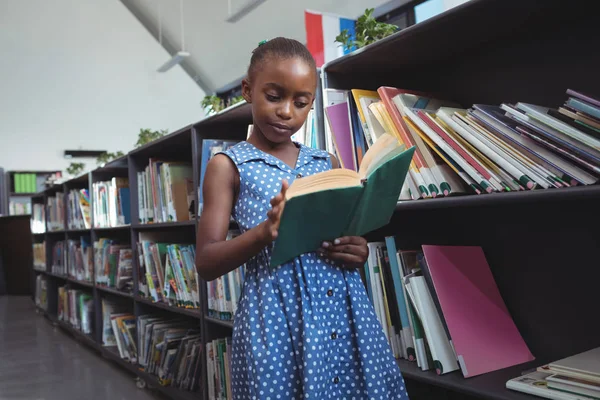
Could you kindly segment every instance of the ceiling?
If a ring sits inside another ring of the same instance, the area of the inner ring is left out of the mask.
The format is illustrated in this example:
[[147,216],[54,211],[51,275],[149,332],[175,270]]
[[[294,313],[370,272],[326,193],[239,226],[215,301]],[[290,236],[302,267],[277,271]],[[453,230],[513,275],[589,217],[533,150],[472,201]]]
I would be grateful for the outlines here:
[[[190,52],[191,56],[182,63],[182,67],[198,84],[206,93],[212,93],[244,76],[252,51],[261,40],[282,36],[293,38],[305,42],[304,15],[305,9],[334,13],[346,17],[355,18],[364,12],[365,8],[376,7],[389,2],[389,0],[306,0],[302,1],[280,0],[268,0],[255,9],[236,23],[229,23],[225,21],[228,16],[228,0],[181,0],[183,2],[185,50]],[[158,39],[159,11],[162,29],[162,45],[171,55],[181,49],[180,0],[121,0],[154,37]],[[231,0],[233,11],[249,0]]]

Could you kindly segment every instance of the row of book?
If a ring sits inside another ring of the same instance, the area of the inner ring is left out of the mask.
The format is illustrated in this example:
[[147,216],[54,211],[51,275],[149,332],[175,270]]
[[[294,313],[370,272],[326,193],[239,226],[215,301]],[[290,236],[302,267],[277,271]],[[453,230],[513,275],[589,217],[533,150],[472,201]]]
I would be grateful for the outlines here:
[[34,300],[37,307],[47,311],[48,307],[48,281],[47,277],[41,274],[37,274],[36,279]]
[[510,380],[506,384],[507,388],[548,399],[561,400],[571,400],[600,399],[600,347],[598,347],[551,363],[537,368],[535,371]]
[[93,250],[90,242],[88,238],[82,236],[79,240],[66,240],[66,250],[64,253],[66,263],[67,275],[70,277],[80,281],[92,282],[93,278],[93,272],[94,268],[93,263]]
[[374,306],[376,314],[389,341],[395,357],[415,361],[421,370],[434,370],[440,375],[461,369],[464,377],[471,377],[533,360],[534,358],[513,322],[497,287],[483,251],[479,246],[444,246],[424,245],[420,250],[397,250],[395,237],[387,237],[385,242],[369,243],[370,254],[364,270],[364,274],[368,295]]
[[115,240],[106,238],[102,238],[94,243],[93,253],[96,267],[95,282],[98,286],[103,286],[131,293],[133,290],[133,253],[129,244],[120,244]]
[[70,324],[74,329],[78,330],[87,335],[92,335],[94,326],[94,303],[92,294],[84,290],[74,289],[67,284],[58,288],[58,309],[57,314],[59,320]]
[[231,384],[231,355],[232,351],[231,344],[231,337],[212,340],[206,344],[207,373],[208,395],[210,400],[226,400],[233,399]]
[[140,224],[189,221],[195,217],[194,193],[193,184],[193,172],[191,163],[163,161],[155,159],[149,159],[149,165],[142,171],[137,173],[138,206],[139,212],[138,219]]
[[66,276],[67,272],[66,263],[66,258],[65,254],[66,242],[64,241],[57,241],[52,246],[52,250],[51,273],[59,275]]
[[[206,283],[207,289],[207,296],[208,316],[223,320],[233,321],[235,313],[237,309],[238,302],[241,296],[245,273],[245,265],[242,266],[226,274]],[[228,232],[227,240],[230,240],[237,236],[241,233],[237,230],[233,230]]]
[[195,265],[195,247],[191,245],[166,243],[161,241],[155,236],[150,233],[140,233],[138,245],[138,272],[139,280],[138,287],[140,296],[151,299],[155,302],[162,302],[173,306],[189,308],[200,308],[199,280]]
[[[238,142],[234,141],[228,141],[212,139],[206,139],[202,141],[202,146],[200,168],[200,179],[198,191],[198,215],[201,214],[203,206],[203,184],[206,170],[208,163],[215,155],[232,147]],[[252,126],[249,126],[248,131],[248,136],[251,132]]]
[[33,249],[33,259],[34,269],[45,271],[46,269],[46,245],[45,241],[41,243],[33,243],[32,247]]
[[102,316],[102,343],[104,347],[115,347],[121,358],[133,364],[137,363],[136,325],[136,321],[135,317],[132,313],[127,311],[119,304],[103,298],[101,302]]
[[87,189],[72,189],[67,194],[67,225],[68,229],[90,229],[91,227],[90,202],[89,193]]
[[49,196],[47,199],[47,209],[46,213],[48,230],[50,231],[65,230],[64,205],[64,193],[58,192],[53,196]]
[[138,318],[137,326],[139,349],[139,364],[145,372],[152,374],[158,377],[160,384],[166,386],[171,386],[190,391],[195,391],[199,388],[201,379],[202,341],[199,328],[196,323],[187,319],[176,319],[160,317],[155,315],[143,315]]
[[17,199],[11,199],[9,202],[9,215],[27,215],[32,213],[32,208],[31,201],[26,198],[19,198]]
[[12,178],[14,187],[14,193],[38,193],[37,182],[37,175],[34,173],[14,173]]
[[384,133],[390,134],[408,147],[416,146],[415,155],[400,199],[420,199],[454,194],[485,193],[530,190],[538,188],[558,188],[596,183],[600,175],[600,100],[569,89],[566,93],[570,96],[562,107],[554,109],[526,103],[491,105],[475,104],[469,109],[461,108],[458,104],[429,97],[419,92],[381,86],[377,91],[353,90],[349,91],[325,89],[327,122],[326,135],[328,150],[335,152],[343,167],[357,170],[367,149]]
[[114,177],[109,181],[96,182],[92,184],[93,208],[93,219],[95,228],[101,228],[114,227],[131,224],[130,211],[130,200],[129,183],[127,178]]
[[44,204],[36,203],[32,205],[31,230],[33,234],[45,233],[46,229],[46,225],[45,208]]

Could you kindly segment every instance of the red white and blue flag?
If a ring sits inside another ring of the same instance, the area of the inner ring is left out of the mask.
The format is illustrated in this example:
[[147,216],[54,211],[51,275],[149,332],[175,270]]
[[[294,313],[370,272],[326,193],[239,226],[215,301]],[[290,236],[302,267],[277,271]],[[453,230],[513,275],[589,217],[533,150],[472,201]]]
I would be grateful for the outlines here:
[[338,16],[331,14],[305,10],[305,27],[306,31],[307,47],[315,59],[318,68],[324,64],[352,51],[352,49],[347,49],[339,43],[335,42],[335,38],[346,28],[350,35],[354,37],[355,31],[355,20]]

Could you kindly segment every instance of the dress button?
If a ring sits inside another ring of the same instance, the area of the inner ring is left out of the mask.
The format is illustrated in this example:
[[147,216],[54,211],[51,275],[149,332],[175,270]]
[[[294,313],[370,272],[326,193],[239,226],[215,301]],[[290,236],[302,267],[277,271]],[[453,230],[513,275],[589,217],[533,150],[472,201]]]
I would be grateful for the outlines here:
[[333,296],[333,292],[331,289],[327,291],[327,296],[329,296],[329,297]]
[[337,334],[338,333],[334,332],[331,334],[331,337],[334,341],[337,337]]
[[336,385],[337,384],[339,383],[339,378],[336,376],[333,381]]
[[296,176],[296,178],[301,178],[302,176],[301,172],[300,174],[299,172]]

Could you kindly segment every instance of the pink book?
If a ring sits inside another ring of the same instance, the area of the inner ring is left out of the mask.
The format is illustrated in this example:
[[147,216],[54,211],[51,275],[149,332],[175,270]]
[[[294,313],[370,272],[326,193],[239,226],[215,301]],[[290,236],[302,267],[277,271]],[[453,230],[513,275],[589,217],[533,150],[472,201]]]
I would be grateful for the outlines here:
[[339,160],[343,168],[345,168],[357,171],[357,167],[354,160],[354,148],[349,116],[348,105],[346,101],[341,103],[325,107],[325,109],[333,137],[334,142]]
[[536,359],[529,350],[512,319],[501,296],[483,252],[481,248],[476,246],[445,246],[425,245],[422,246],[436,293],[455,349],[458,361],[464,376],[470,377],[530,361]]

